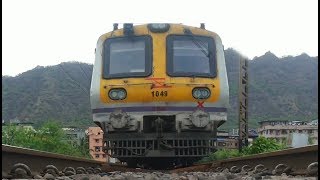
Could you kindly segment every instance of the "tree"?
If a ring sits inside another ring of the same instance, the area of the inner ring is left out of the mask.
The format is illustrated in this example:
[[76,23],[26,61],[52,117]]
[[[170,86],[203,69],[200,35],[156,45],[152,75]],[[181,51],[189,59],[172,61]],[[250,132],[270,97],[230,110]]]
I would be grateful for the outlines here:
[[62,129],[60,124],[55,121],[48,121],[41,126],[38,130],[26,129],[21,126],[11,125],[3,127],[2,136],[2,144],[6,144],[21,147],[33,149],[61,154],[82,157],[91,158],[89,151],[88,143],[86,138],[82,139],[80,145],[69,143],[66,140],[66,135]]

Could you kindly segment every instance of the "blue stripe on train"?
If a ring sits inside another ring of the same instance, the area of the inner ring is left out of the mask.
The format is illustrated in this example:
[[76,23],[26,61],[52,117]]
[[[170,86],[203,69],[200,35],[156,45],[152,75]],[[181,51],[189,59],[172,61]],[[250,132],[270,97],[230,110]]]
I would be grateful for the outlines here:
[[201,108],[195,107],[184,107],[166,106],[158,107],[154,106],[140,106],[138,107],[120,107],[104,108],[92,109],[92,113],[114,112],[116,110],[120,110],[120,109],[125,112],[140,112],[159,111],[194,111],[198,109],[201,109],[205,111],[206,112],[227,112],[227,108],[221,107],[205,107]]

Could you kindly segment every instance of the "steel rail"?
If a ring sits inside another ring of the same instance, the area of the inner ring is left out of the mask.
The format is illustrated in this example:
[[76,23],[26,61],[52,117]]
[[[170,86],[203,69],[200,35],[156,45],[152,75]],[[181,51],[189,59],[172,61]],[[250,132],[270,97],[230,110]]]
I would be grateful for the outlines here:
[[241,170],[242,167],[246,165],[254,169],[258,165],[263,165],[263,168],[270,170],[274,170],[278,164],[282,164],[288,168],[290,168],[293,174],[307,174],[307,169],[309,165],[315,162],[318,162],[318,145],[311,145],[313,146],[308,146],[297,148],[293,148],[277,151],[247,156],[231,158],[227,159],[214,161],[205,163],[200,163],[195,165],[191,167],[176,169],[175,172],[192,171],[214,171],[218,169],[222,170],[227,168],[228,169],[232,169],[230,168]]
[[249,165],[249,166],[253,167],[259,164],[265,165],[264,167],[269,169],[273,169],[279,164],[284,164],[291,168],[295,171],[304,171],[308,166],[310,164],[318,161],[318,144],[313,146],[309,146],[297,148],[293,148],[279,151],[258,154],[254,155],[234,158],[218,161],[212,163],[211,167],[215,167],[230,168],[233,166],[241,167],[245,165]]
[[88,159],[75,157],[64,155],[36,150],[7,145],[2,144],[2,172],[10,172],[13,166],[19,163],[25,164],[29,167],[32,172],[42,172],[47,165],[53,165],[60,171],[67,167],[74,167],[72,168],[80,167],[87,168],[91,167],[94,168],[101,167],[104,162]]

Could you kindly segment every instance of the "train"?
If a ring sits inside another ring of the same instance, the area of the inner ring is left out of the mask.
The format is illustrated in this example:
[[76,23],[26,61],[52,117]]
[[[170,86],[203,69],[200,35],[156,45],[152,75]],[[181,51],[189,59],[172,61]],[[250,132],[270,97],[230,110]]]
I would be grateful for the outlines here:
[[154,23],[135,25],[131,23],[122,23],[123,27],[119,29],[119,24],[115,23],[112,30],[100,36],[97,42],[90,91],[90,99],[93,121],[104,131],[104,151],[110,156],[126,163],[129,167],[144,166],[156,167],[160,164],[167,164],[168,166],[189,165],[214,152],[217,148],[216,138],[217,128],[227,121],[227,110],[229,106],[229,89],[223,45],[221,39],[217,33],[207,30],[202,22],[199,27],[173,23]]

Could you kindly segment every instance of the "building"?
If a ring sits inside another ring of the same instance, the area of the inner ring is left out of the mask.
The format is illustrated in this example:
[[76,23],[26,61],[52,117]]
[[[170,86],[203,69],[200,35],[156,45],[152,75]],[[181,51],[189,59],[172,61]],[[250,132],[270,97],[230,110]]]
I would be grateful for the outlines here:
[[313,120],[309,123],[307,124],[312,125],[316,125],[317,127],[318,123],[318,118],[317,120]]
[[[239,147],[239,141],[238,137],[239,137],[238,133],[238,129],[236,130],[234,129],[229,132],[223,131],[218,131],[217,136],[217,145],[218,149],[224,149],[222,148],[233,149],[238,149]],[[258,137],[258,136],[257,132],[253,129],[249,129],[248,132],[249,132],[248,136],[248,140],[249,144],[252,143],[253,140]]]
[[89,148],[91,156],[96,160],[105,162],[109,162],[109,157],[107,157],[105,153],[103,151],[103,132],[100,127],[89,127],[87,131],[87,133],[89,141]]
[[81,144],[81,140],[84,140],[85,138],[85,133],[84,129],[77,128],[73,127],[69,127],[67,128],[62,128],[62,129],[66,134],[67,137],[67,141],[71,143],[75,142],[79,145]]
[[16,119],[12,120],[8,121],[10,122],[4,122],[6,121],[2,120],[2,127],[3,127],[7,126],[12,125],[26,129],[33,131],[35,131],[34,127],[33,126],[34,123],[30,122],[21,122],[20,120]]
[[35,131],[34,127],[33,126],[34,123],[30,122],[20,122],[22,123],[17,123],[17,126],[21,127],[25,129],[32,130],[30,131]]
[[231,138],[227,137],[229,138],[217,138],[217,149],[238,149],[239,145],[238,147],[239,140],[236,138]]
[[301,121],[272,121],[268,120],[270,121],[263,121],[259,122],[260,126],[258,130],[259,135],[263,136],[267,138],[273,138],[277,140],[279,142],[287,142],[289,137],[293,133],[308,134],[308,136],[311,142],[314,142],[311,144],[317,144],[318,138],[318,125],[317,120],[315,120],[310,123],[305,122]]

